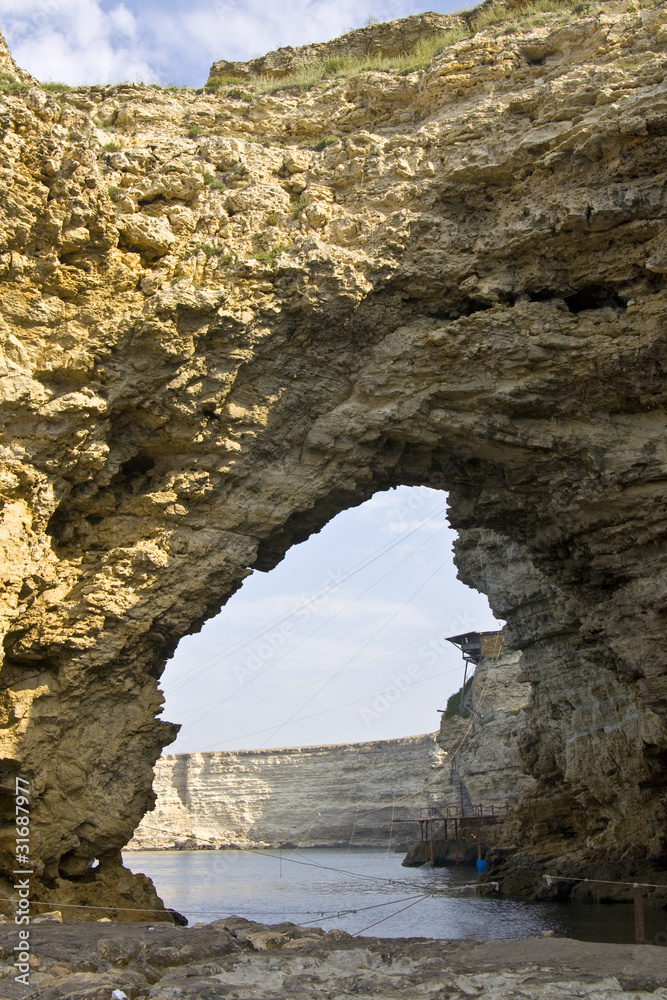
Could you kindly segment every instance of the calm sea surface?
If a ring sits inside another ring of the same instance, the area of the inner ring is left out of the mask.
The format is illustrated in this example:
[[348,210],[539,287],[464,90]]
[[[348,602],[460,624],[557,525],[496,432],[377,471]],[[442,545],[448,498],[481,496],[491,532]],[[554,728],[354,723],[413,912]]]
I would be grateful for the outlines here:
[[[375,850],[307,849],[294,851],[193,851],[127,852],[123,857],[129,869],[149,875],[166,905],[184,914],[192,924],[235,915],[271,925],[287,920],[298,924],[387,937],[459,938],[469,935],[485,938],[527,938],[550,928],[558,935],[594,941],[630,942],[634,940],[633,908],[629,905],[598,905],[540,904],[476,896],[474,889],[446,892],[476,881],[475,868],[402,868],[401,855]],[[667,912],[646,911],[646,940],[661,944],[667,941]]]

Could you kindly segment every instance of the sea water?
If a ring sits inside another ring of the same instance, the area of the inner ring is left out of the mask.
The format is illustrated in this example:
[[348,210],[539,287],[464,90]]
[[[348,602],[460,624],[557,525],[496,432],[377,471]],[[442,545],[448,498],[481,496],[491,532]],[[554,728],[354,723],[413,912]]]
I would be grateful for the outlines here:
[[[424,937],[450,939],[465,937],[525,939],[550,929],[557,935],[587,940],[626,943],[634,941],[633,906],[624,904],[587,905],[543,903],[477,895],[473,887],[478,872],[473,868],[403,868],[400,856],[385,851],[343,848],[257,851],[145,851],[124,853],[125,864],[133,871],[149,875],[166,905],[181,912],[191,924],[206,923],[235,914],[260,923],[275,924],[285,921],[328,929],[339,928],[353,934],[386,937]],[[667,912],[646,910],[646,941],[667,942]]]

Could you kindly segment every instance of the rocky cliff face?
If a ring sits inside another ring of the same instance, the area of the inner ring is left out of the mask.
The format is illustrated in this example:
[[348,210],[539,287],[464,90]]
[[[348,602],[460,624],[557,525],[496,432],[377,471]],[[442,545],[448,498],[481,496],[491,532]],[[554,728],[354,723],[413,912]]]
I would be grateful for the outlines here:
[[[521,680],[521,653],[503,648],[498,655],[482,657],[476,666],[471,685],[462,691],[464,709],[450,716],[444,713],[436,740],[444,755],[439,776],[430,786],[429,805],[434,806],[438,815],[470,815],[481,806],[484,814],[496,812],[503,820],[531,785],[531,779],[523,770],[519,749],[522,740],[531,691],[529,684]],[[445,841],[443,824],[436,824],[434,831],[434,859],[436,863],[452,863],[456,858],[456,845],[452,837]],[[484,857],[488,845],[503,841],[502,826],[484,826]],[[476,840],[466,837],[459,845],[460,857],[475,861],[478,855]],[[404,864],[424,863],[424,848],[421,843],[413,845]]]
[[[152,802],[152,767],[175,727],[160,719],[159,674],[179,639],[213,614],[253,569],[269,570],[287,550],[341,510],[397,483],[449,489],[460,577],[488,594],[535,690],[521,753],[535,783],[519,805],[496,870],[526,890],[544,868],[582,874],[602,858],[632,879],[639,862],[664,870],[667,673],[665,668],[664,435],[666,52],[665,3],[622,3],[501,17],[462,21],[427,66],[373,69],[317,81],[306,90],[192,92],[130,86],[86,88],[58,94],[6,78],[0,108],[3,452],[2,457],[2,745],[5,788],[19,772],[33,782],[34,891],[43,900],[123,903],[151,892],[121,868],[120,851]],[[4,871],[14,869],[12,827],[2,841]]]
[[154,811],[142,819],[129,848],[146,849],[279,846],[289,844],[305,847],[330,846],[400,847],[412,838],[413,830],[399,829],[392,821],[420,816],[443,758],[432,734],[421,736],[364,743],[268,750],[165,755],[156,764],[153,788],[157,798]]
[[469,710],[450,718],[444,715],[436,739],[446,756],[443,761],[443,778],[435,793],[437,804],[444,808],[454,808],[471,803],[501,812],[514,805],[531,783],[529,776],[523,772],[519,752],[519,747],[530,696],[530,685],[520,680],[521,654],[514,651],[505,651],[497,658],[483,657],[477,665],[470,693],[464,700]]

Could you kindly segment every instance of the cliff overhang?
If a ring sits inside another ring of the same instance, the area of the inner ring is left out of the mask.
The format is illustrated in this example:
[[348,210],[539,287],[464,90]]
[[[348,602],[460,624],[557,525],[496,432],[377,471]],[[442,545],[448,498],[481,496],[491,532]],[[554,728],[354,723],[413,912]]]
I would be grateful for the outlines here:
[[[120,851],[152,802],[152,765],[176,730],[161,719],[158,677],[181,637],[198,629],[254,569],[266,569],[338,512],[398,483],[448,490],[460,578],[487,594],[534,690],[521,754],[534,783],[508,825],[502,872],[527,892],[548,862],[566,874],[583,873],[603,857],[631,878],[639,863],[664,874],[667,675],[665,671],[664,438],[666,60],[665,2],[565,8],[487,26],[445,46],[424,70],[370,69],[285,90],[193,92],[135,86],[45,89],[10,68],[0,105],[3,452],[2,456],[2,786],[20,774],[32,782],[35,897],[60,903],[156,905],[150,886],[121,869]],[[6,828],[2,845],[6,873],[14,868],[13,828]]]

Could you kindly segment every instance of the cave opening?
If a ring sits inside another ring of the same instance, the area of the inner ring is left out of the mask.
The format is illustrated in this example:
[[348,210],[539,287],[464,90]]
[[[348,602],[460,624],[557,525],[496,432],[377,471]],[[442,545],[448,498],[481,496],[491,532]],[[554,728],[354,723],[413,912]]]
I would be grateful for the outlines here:
[[439,722],[437,711],[461,685],[461,660],[445,637],[462,630],[499,628],[485,597],[457,579],[452,547],[456,534],[446,520],[447,493],[430,488],[401,486],[377,493],[367,502],[339,513],[319,531],[289,549],[284,559],[268,572],[254,572],[220,612],[197,633],[182,640],[164,672],[165,717],[182,724],[176,741],[163,752],[170,754],[365,741],[415,735],[434,730]]

